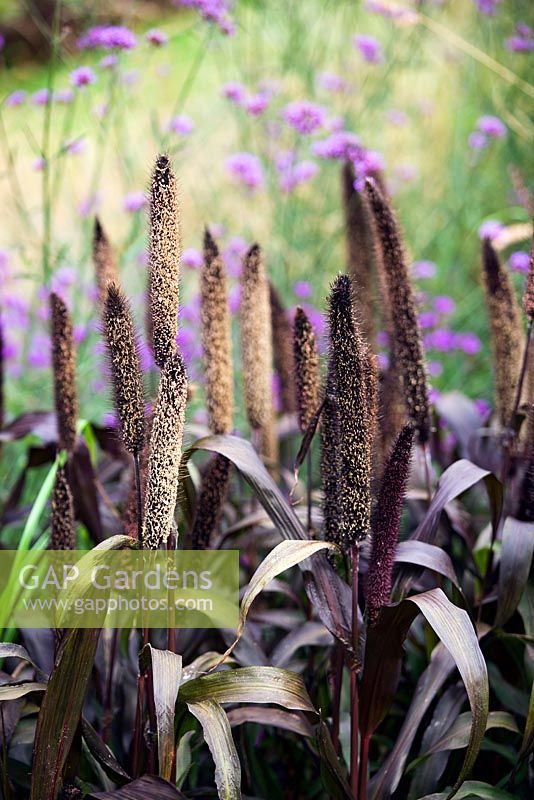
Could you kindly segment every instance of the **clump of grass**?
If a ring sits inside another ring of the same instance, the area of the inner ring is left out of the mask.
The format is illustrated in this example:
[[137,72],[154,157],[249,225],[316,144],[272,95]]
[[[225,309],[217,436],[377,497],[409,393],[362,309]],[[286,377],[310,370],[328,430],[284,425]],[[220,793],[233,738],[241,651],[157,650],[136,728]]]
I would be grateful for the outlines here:
[[424,444],[428,441],[430,433],[430,417],[424,351],[414,295],[409,276],[405,251],[396,217],[389,201],[374,181],[366,180],[366,191],[375,219],[381,245],[394,343],[394,352],[409,415],[416,427],[420,443]]
[[156,549],[166,542],[173,528],[179,481],[179,473],[187,397],[187,374],[181,355],[175,351],[174,355],[168,359],[162,371],[152,423],[147,471],[142,540],[143,547],[150,549]]
[[292,335],[291,324],[287,311],[277,290],[271,282],[269,282],[269,290],[271,314],[271,324],[273,343],[274,364],[280,383],[280,402],[283,413],[291,414],[295,412],[295,368],[292,344]]
[[367,582],[366,605],[369,621],[372,625],[376,620],[380,608],[388,603],[390,599],[394,561],[403,504],[410,467],[414,433],[413,425],[407,424],[400,432],[385,465],[382,477],[372,525],[372,542]]
[[119,420],[122,440],[127,451],[136,456],[141,452],[145,439],[144,390],[138,345],[131,313],[127,299],[118,286],[112,283],[108,288],[103,314],[103,324],[109,359],[116,409]]
[[340,541],[346,550],[363,540],[369,532],[371,507],[371,467],[372,427],[377,409],[369,405],[375,393],[369,385],[369,353],[354,315],[351,282],[349,276],[339,276],[333,283],[329,300],[330,362],[330,378],[337,398],[339,426],[339,446],[341,465],[339,496],[341,519]]
[[295,370],[296,402],[300,430],[305,433],[319,407],[320,385],[320,365],[315,332],[304,310],[298,305],[295,314],[293,332],[293,347]]
[[73,500],[67,476],[65,467],[61,466],[57,469],[51,503],[51,527],[50,550],[74,550],[76,546],[75,522]]
[[94,225],[93,242],[93,259],[98,296],[100,305],[104,305],[107,295],[107,289],[110,284],[119,284],[119,277],[118,268],[110,241],[98,217],[96,217]]
[[174,355],[176,344],[179,297],[179,278],[182,249],[181,220],[177,181],[171,167],[169,157],[161,154],[156,162],[152,176],[150,199],[149,273],[150,324],[151,338],[156,364],[162,369],[168,358]]
[[74,451],[76,440],[76,429],[78,414],[78,400],[76,388],[76,365],[72,323],[69,312],[65,303],[56,293],[51,293],[50,299],[52,334],[52,358],[54,385],[55,406],[58,431],[58,444],[60,449],[64,449],[70,453]]
[[490,241],[485,239],[482,245],[482,256],[486,293],[486,301],[488,307],[494,357],[495,391],[495,405],[501,424],[505,427],[509,425],[514,407],[520,372],[520,357],[523,341],[523,335],[519,305],[508,275],[502,266],[498,256]]
[[259,440],[260,449],[266,458],[276,460],[276,438],[274,428],[274,416],[272,400],[272,345],[269,288],[259,244],[254,244],[245,256],[241,283],[242,289],[240,317],[245,406],[250,425]]

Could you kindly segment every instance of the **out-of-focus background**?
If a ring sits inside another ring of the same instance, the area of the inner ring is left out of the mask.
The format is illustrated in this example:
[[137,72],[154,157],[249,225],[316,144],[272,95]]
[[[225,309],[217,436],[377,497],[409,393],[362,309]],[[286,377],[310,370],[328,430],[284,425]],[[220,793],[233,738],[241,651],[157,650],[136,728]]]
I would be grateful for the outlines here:
[[146,189],[157,152],[169,151],[182,185],[184,246],[181,343],[193,380],[199,376],[197,273],[204,225],[208,225],[220,243],[231,279],[231,307],[238,312],[240,262],[246,247],[256,239],[264,246],[269,272],[289,308],[303,303],[320,329],[328,283],[344,266],[343,219],[340,196],[340,166],[347,157],[354,159],[358,181],[378,166],[382,168],[402,222],[413,264],[434,392],[459,387],[483,406],[491,396],[491,363],[480,279],[480,236],[492,236],[520,292],[527,266],[532,213],[534,109],[534,8],[529,0],[422,0],[402,3],[344,0],[209,0],[66,2],[0,0],[0,273],[8,417],[25,410],[51,406],[47,296],[51,286],[67,297],[75,317],[82,415],[99,422],[110,410],[99,338],[91,253],[92,227],[97,212],[116,248],[123,279],[142,328],[142,300],[146,279]]

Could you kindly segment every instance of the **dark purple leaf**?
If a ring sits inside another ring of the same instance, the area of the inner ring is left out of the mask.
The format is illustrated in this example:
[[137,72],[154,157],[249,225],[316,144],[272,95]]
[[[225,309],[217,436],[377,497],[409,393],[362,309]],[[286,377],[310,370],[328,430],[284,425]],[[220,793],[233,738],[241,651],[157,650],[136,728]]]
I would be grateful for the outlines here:
[[271,726],[283,729],[297,734],[302,736],[311,737],[314,735],[313,727],[303,714],[298,712],[289,711],[279,708],[266,708],[255,706],[244,706],[242,707],[230,710],[227,714],[231,727],[237,726],[248,722],[255,723],[266,726]]
[[93,800],[186,800],[185,796],[167,781],[155,776],[146,775],[114,791],[97,793],[92,793],[87,796]]
[[396,551],[395,560],[397,562],[414,564],[434,571],[446,577],[461,591],[455,571],[451,560],[448,554],[441,548],[426,542],[414,540],[410,539],[399,543]]
[[104,541],[105,537],[99,510],[98,496],[96,486],[96,478],[87,446],[83,440],[79,440],[73,457],[69,465],[69,479],[74,500],[76,517],[86,526],[93,540],[97,543]]
[[37,437],[47,444],[56,442],[57,438],[57,430],[55,413],[48,411],[35,411],[22,414],[6,426],[0,433],[0,441],[12,441],[21,439],[29,435],[32,435]]
[[534,549],[534,529],[532,523],[523,522],[508,516],[503,527],[500,561],[498,592],[498,603],[496,621],[496,625],[502,625],[510,618],[517,608],[529,576]]

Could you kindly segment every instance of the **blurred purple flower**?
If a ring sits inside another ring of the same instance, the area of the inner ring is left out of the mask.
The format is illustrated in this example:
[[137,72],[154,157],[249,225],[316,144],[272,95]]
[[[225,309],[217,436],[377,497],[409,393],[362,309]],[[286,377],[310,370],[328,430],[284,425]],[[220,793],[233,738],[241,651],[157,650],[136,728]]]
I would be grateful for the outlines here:
[[387,3],[380,2],[380,0],[367,0],[364,6],[365,10],[371,13],[378,14],[386,18],[397,19],[403,18],[407,20],[416,18],[414,12],[410,9],[403,6],[395,5],[391,5]]
[[168,38],[166,34],[162,31],[154,28],[148,31],[145,35],[145,39],[151,44],[157,46],[162,46],[168,43]]
[[356,160],[359,156],[362,150],[359,137],[353,133],[345,131],[339,131],[332,134],[326,138],[312,143],[311,148],[313,154],[320,158],[326,159],[347,160]]
[[111,69],[115,67],[118,63],[118,59],[117,55],[113,54],[109,54],[100,59],[99,66],[103,69]]
[[80,203],[78,207],[78,212],[79,216],[83,219],[87,217],[92,213],[96,211],[100,205],[101,199],[100,195],[97,193],[88,196],[83,200]]
[[70,88],[58,89],[54,94],[54,101],[61,104],[67,104],[71,103],[74,97],[74,91]]
[[78,155],[84,152],[86,148],[86,141],[82,136],[76,139],[69,142],[65,145],[65,149],[69,154],[74,155]]
[[5,98],[5,105],[11,107],[15,107],[19,106],[23,104],[27,96],[26,92],[22,90],[15,90]]
[[267,109],[269,102],[269,98],[267,94],[263,92],[258,92],[257,94],[247,97],[244,104],[246,111],[252,116],[259,116]]
[[344,78],[335,73],[327,72],[322,72],[317,75],[316,82],[319,87],[328,91],[339,93],[346,91],[347,87],[347,84]]
[[489,239],[490,241],[495,239],[501,234],[505,227],[500,221],[496,220],[488,220],[480,226],[478,230],[478,234],[480,239]]
[[3,314],[10,327],[18,327],[22,328],[26,326],[28,322],[29,308],[29,302],[24,298],[17,295],[5,294],[2,299],[2,306]]
[[482,13],[486,15],[491,16],[495,15],[497,7],[501,0],[474,0],[478,10]]
[[387,119],[395,126],[401,127],[407,124],[408,120],[408,116],[404,111],[396,109],[391,109],[386,112]]
[[433,303],[434,308],[438,313],[443,314],[449,314],[453,312],[455,308],[455,304],[454,300],[450,297],[446,296],[436,296]]
[[46,163],[45,159],[41,156],[37,156],[32,163],[32,169],[36,171],[43,171],[45,167]]
[[468,332],[466,333],[457,334],[456,344],[457,348],[461,350],[468,355],[477,355],[483,347],[479,338],[475,333]]
[[43,106],[47,104],[49,100],[50,94],[49,90],[47,88],[43,88],[36,91],[32,96],[32,104],[39,106]]
[[354,161],[354,167],[356,178],[354,182],[354,188],[358,191],[363,191],[366,178],[384,170],[385,164],[382,154],[377,151],[367,150],[361,149],[359,156]]
[[231,175],[239,182],[243,184],[252,190],[260,189],[263,185],[264,179],[263,168],[260,159],[256,156],[247,152],[241,152],[233,155],[226,159],[226,166]]
[[169,121],[168,126],[169,131],[183,136],[187,136],[193,131],[195,126],[193,120],[188,116],[183,114],[174,117]]
[[36,368],[40,368],[49,367],[51,360],[51,356],[50,337],[42,333],[35,333],[31,340],[27,356],[27,360],[29,365]]
[[238,313],[240,308],[241,298],[241,284],[236,284],[230,288],[228,298],[229,308],[230,312],[234,315]]
[[242,259],[248,248],[248,244],[246,240],[241,237],[232,237],[228,242],[226,247],[222,254],[225,265],[229,275],[233,278],[240,278],[242,271]]
[[491,411],[491,405],[484,399],[480,398],[474,400],[474,404],[478,412],[482,419],[484,419],[488,417]]
[[203,19],[214,24],[226,35],[234,35],[235,31],[235,26],[229,14],[229,4],[228,0],[173,0],[173,5],[180,5],[193,8],[197,10]]
[[326,118],[326,111],[323,107],[308,101],[294,101],[286,105],[283,111],[283,118],[288,125],[301,134],[305,135],[313,133],[324,125]]
[[534,39],[529,37],[517,36],[506,38],[505,42],[505,46],[508,51],[522,53],[534,51]]
[[235,103],[241,106],[244,102],[247,94],[245,86],[241,83],[235,81],[224,84],[221,88],[221,92],[222,96]]
[[293,291],[296,297],[302,299],[306,299],[312,295],[312,289],[310,283],[306,281],[297,281],[293,286]]
[[353,37],[353,41],[354,45],[359,51],[362,56],[367,63],[378,64],[384,60],[380,43],[375,37],[367,35],[360,34]]
[[440,362],[434,361],[428,361],[428,374],[432,377],[437,377],[441,375],[443,371],[443,366]]
[[87,66],[80,66],[71,72],[69,76],[70,83],[77,88],[81,88],[96,83],[96,76],[93,70]]
[[279,183],[281,190],[285,193],[291,193],[297,186],[310,180],[318,173],[318,167],[314,162],[307,160],[303,160],[292,165],[282,172]]
[[381,347],[387,347],[389,343],[389,336],[386,330],[381,330],[377,332],[376,338],[377,344]]
[[345,125],[345,118],[339,115],[336,115],[331,117],[327,118],[323,127],[327,131],[334,132],[338,132],[342,131]]
[[118,426],[118,419],[116,413],[112,411],[108,411],[103,415],[102,419],[102,423],[103,427],[107,428],[116,429]]
[[183,251],[182,258],[182,263],[185,267],[192,268],[201,268],[203,261],[202,255],[199,250],[193,248],[189,248]]
[[515,251],[510,255],[509,260],[509,265],[511,270],[526,274],[529,272],[529,268],[530,258],[529,253],[524,251]]
[[134,48],[137,43],[137,39],[131,30],[124,26],[108,25],[100,25],[88,29],[78,40],[77,44],[79,49],[85,49],[128,50]]
[[412,268],[412,272],[413,276],[417,279],[426,279],[431,278],[435,276],[437,272],[437,266],[434,262],[427,260],[421,260],[413,263]]
[[123,202],[123,207],[125,211],[130,212],[137,212],[141,210],[147,203],[147,199],[146,194],[142,191],[136,191],[126,195]]
[[88,324],[78,324],[74,326],[73,331],[73,335],[74,341],[78,344],[82,342],[87,336],[89,332]]
[[4,360],[10,360],[18,357],[20,352],[20,345],[16,342],[8,338],[4,337],[2,351]]
[[477,120],[476,127],[482,133],[491,138],[502,138],[506,136],[507,130],[505,124],[498,117],[490,115],[484,115]]
[[422,329],[426,329],[435,327],[438,323],[438,317],[436,313],[432,311],[422,311],[419,316],[419,322]]
[[424,340],[425,346],[429,349],[434,349],[440,352],[448,352],[455,348],[456,342],[456,337],[453,331],[439,328],[424,336]]
[[485,148],[487,144],[487,138],[485,134],[479,131],[475,131],[469,135],[468,140],[468,146],[473,150],[479,151]]
[[4,48],[5,44],[5,38],[1,33],[0,35],[0,51],[1,53]]

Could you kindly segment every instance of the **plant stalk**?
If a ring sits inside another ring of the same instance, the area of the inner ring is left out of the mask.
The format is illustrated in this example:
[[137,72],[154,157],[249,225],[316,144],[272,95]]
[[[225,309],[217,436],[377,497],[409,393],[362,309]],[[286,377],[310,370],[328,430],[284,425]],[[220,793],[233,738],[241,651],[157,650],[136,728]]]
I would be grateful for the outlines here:
[[358,579],[359,557],[359,544],[352,544],[351,553],[352,581],[352,642],[354,653],[355,663],[351,665],[350,680],[351,710],[351,737],[350,760],[350,785],[355,800],[359,800],[358,796],[359,776],[359,697],[357,656],[359,647],[358,612]]
[[362,736],[359,771],[359,787],[358,792],[359,800],[366,800],[367,786],[368,761],[370,740],[370,736]]
[[141,483],[140,464],[139,453],[137,452],[133,454],[134,464],[135,485],[136,493],[136,505],[137,529],[138,539],[142,547],[142,494]]
[[307,459],[307,529],[311,534],[312,528],[312,477],[313,479],[312,470],[312,463],[311,444],[306,457]]

